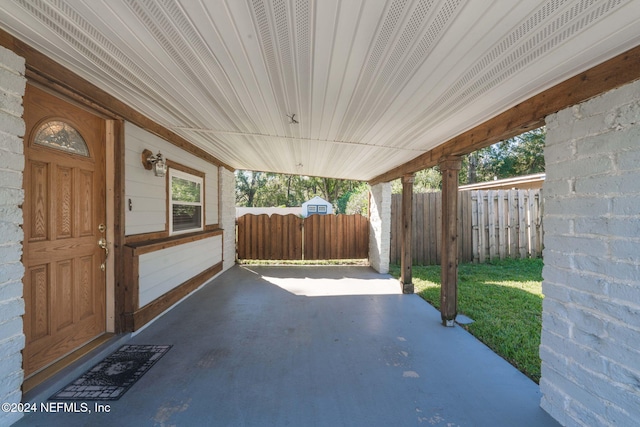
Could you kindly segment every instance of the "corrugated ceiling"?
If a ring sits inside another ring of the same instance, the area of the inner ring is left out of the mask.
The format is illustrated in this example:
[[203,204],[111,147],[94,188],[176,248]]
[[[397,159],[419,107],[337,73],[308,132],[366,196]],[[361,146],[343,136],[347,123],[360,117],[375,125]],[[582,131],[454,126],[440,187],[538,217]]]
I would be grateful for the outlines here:
[[622,52],[640,44],[640,2],[636,0],[466,0],[7,0],[0,2],[0,27],[233,167],[244,169],[367,180],[411,159],[541,91]]

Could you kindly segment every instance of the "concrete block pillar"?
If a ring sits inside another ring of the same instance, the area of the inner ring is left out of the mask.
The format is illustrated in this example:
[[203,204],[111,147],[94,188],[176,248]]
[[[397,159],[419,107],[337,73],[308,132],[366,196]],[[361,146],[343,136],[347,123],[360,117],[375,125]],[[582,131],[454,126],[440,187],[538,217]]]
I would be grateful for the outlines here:
[[388,182],[377,184],[372,186],[370,190],[370,201],[369,218],[370,220],[369,257],[370,266],[380,273],[388,273],[389,269],[391,233],[391,184]]
[[[3,94],[0,104],[0,402],[7,404],[15,404],[21,401],[22,396],[21,387],[23,381],[22,358],[21,353],[25,344],[22,316],[24,312],[23,287],[22,283],[24,267],[21,261],[23,233],[21,226],[23,222],[23,214],[21,206],[24,200],[23,181],[24,156],[23,149],[23,137],[25,130],[22,101],[26,84],[24,59],[4,47],[0,47],[0,90]],[[23,415],[19,412],[0,411],[0,425],[10,425],[15,422]]]
[[544,262],[542,290],[544,295],[540,352],[542,367],[540,390],[542,394],[541,406],[564,426],[637,426],[640,419],[640,286],[640,81],[636,81],[546,117],[547,134],[544,152],[546,165],[544,221]]
[[235,212],[235,176],[233,172],[223,167],[220,167],[220,223],[221,227],[224,231],[223,238],[223,271],[235,265],[236,257],[236,235]]

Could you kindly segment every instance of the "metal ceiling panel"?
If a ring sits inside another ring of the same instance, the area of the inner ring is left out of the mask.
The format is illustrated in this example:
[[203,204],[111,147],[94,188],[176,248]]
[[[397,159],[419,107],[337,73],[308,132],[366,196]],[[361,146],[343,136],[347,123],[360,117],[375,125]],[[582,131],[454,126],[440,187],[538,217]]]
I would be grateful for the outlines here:
[[640,44],[640,2],[630,0],[217,0],[7,0],[0,3],[0,26],[92,83],[235,168],[367,180],[408,161],[522,101],[574,75]]

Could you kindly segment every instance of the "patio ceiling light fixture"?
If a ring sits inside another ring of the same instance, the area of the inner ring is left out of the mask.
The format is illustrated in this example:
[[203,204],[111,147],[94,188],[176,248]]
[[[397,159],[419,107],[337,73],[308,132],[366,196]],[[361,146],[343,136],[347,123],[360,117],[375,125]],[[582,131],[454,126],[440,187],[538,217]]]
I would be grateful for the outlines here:
[[154,171],[155,176],[160,177],[164,177],[167,170],[167,166],[165,160],[159,150],[156,156],[150,150],[146,149],[142,153],[142,163],[145,169]]

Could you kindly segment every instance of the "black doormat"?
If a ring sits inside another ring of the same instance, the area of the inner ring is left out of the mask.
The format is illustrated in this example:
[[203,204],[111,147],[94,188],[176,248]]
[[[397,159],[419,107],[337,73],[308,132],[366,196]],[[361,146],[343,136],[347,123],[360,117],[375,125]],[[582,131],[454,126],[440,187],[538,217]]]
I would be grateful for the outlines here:
[[125,345],[96,365],[80,377],[52,396],[49,400],[117,400],[173,346],[170,345]]

